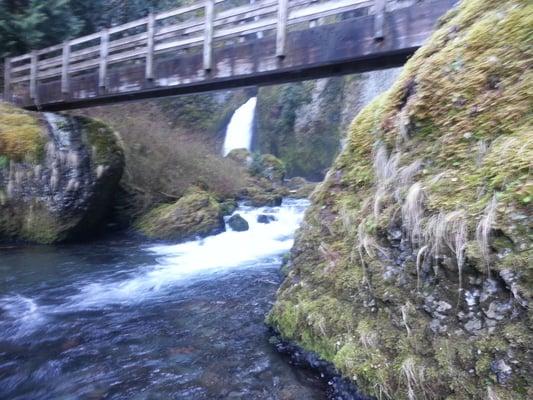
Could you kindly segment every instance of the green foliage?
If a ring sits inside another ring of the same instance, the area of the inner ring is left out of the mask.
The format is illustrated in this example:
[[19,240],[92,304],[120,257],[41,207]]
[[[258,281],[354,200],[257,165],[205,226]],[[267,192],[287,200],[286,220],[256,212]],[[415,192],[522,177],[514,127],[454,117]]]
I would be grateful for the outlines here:
[[40,48],[59,43],[65,39],[78,35],[83,25],[82,20],[72,12],[71,0],[51,0],[45,1],[35,0],[19,1],[8,1],[0,3],[0,36],[2,40],[0,44],[0,57],[28,52],[33,49]]
[[67,39],[81,35],[91,34],[103,28],[125,23],[143,17],[151,11],[162,11],[192,2],[192,0],[92,0],[88,1],[68,0],[2,0],[0,6],[0,57],[25,53],[29,51],[57,44]]

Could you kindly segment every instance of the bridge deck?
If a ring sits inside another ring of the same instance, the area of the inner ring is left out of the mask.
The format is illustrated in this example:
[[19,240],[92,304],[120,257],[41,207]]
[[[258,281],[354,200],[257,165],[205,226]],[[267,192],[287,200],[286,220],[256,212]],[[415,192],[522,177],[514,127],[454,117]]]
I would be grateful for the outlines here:
[[428,0],[421,2],[410,0],[257,0],[252,4],[229,8],[226,0],[208,0],[193,5],[154,15],[55,46],[6,60],[4,99],[29,109],[62,110],[116,102],[263,84],[270,84],[402,65],[431,33],[439,17],[454,5],[456,0]]

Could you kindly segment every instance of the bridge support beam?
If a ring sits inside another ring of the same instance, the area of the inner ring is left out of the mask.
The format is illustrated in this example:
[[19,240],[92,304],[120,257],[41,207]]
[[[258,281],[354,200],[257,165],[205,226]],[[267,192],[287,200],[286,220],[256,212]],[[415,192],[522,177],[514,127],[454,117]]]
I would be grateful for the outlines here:
[[203,66],[204,70],[208,72],[211,71],[213,64],[213,35],[215,11],[214,8],[215,4],[214,0],[207,0],[205,4],[205,25],[204,36],[203,59]]
[[9,58],[5,58],[4,63],[4,101],[11,101],[11,59]]
[[278,18],[277,22],[276,45],[276,56],[279,58],[284,58],[286,54],[286,41],[287,33],[288,11],[288,0],[278,0]]
[[37,51],[33,51],[31,54],[30,77],[30,98],[36,103],[38,98],[37,94],[37,90],[38,68],[38,55]]
[[155,15],[151,12],[148,17],[147,28],[147,44],[146,67],[146,80],[151,81],[154,79],[153,65],[154,57],[155,30]]
[[62,62],[61,85],[61,92],[64,98],[67,97],[70,92],[69,72],[70,56],[70,41],[65,41],[63,45],[62,56]]
[[386,0],[374,0],[375,14],[374,36],[374,40],[379,41],[384,40],[385,20],[386,4]]
[[100,41],[100,51],[99,74],[99,89],[104,92],[107,84],[107,73],[108,55],[109,33],[108,29],[104,29],[101,34]]

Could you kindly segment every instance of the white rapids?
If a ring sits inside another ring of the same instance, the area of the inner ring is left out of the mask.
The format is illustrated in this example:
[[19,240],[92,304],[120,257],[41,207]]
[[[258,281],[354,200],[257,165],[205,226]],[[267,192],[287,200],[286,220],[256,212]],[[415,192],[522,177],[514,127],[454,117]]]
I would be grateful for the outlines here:
[[[246,219],[250,227],[248,231],[236,232],[229,228],[226,232],[203,239],[177,244],[163,244],[149,247],[145,250],[157,255],[158,264],[119,281],[107,281],[89,283],[80,288],[80,292],[72,297],[70,302],[73,307],[92,308],[107,304],[128,303],[162,295],[174,285],[239,268],[251,268],[255,266],[261,266],[264,261],[280,256],[292,248],[294,233],[302,221],[305,208],[308,204],[308,200],[286,200],[282,206],[257,208],[241,206],[236,212]],[[270,214],[276,219],[268,224],[257,223],[257,217],[261,214]]]

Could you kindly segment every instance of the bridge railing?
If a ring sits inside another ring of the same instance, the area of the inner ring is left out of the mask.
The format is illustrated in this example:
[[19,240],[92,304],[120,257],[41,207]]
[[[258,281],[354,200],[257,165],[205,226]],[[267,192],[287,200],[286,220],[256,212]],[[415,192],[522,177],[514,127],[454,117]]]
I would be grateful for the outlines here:
[[144,62],[146,66],[145,76],[147,81],[154,81],[154,58],[167,54],[203,52],[203,73],[208,74],[214,66],[213,49],[219,46],[230,46],[251,36],[276,35],[276,56],[281,59],[285,56],[288,31],[320,23],[362,10],[376,14],[375,37],[379,40],[383,35],[383,18],[387,0],[256,0],[252,3],[230,8],[225,0],[207,0],[195,4],[155,14],[121,25],[112,27],[93,34],[67,41],[57,45],[5,60],[4,75],[4,100],[12,100],[14,88],[22,87],[34,102],[38,103],[38,86],[40,82],[61,79],[61,91],[66,99],[70,91],[69,82],[71,77],[92,70],[98,70],[100,91],[104,94],[107,83],[108,70],[117,64],[127,62],[131,63]]

